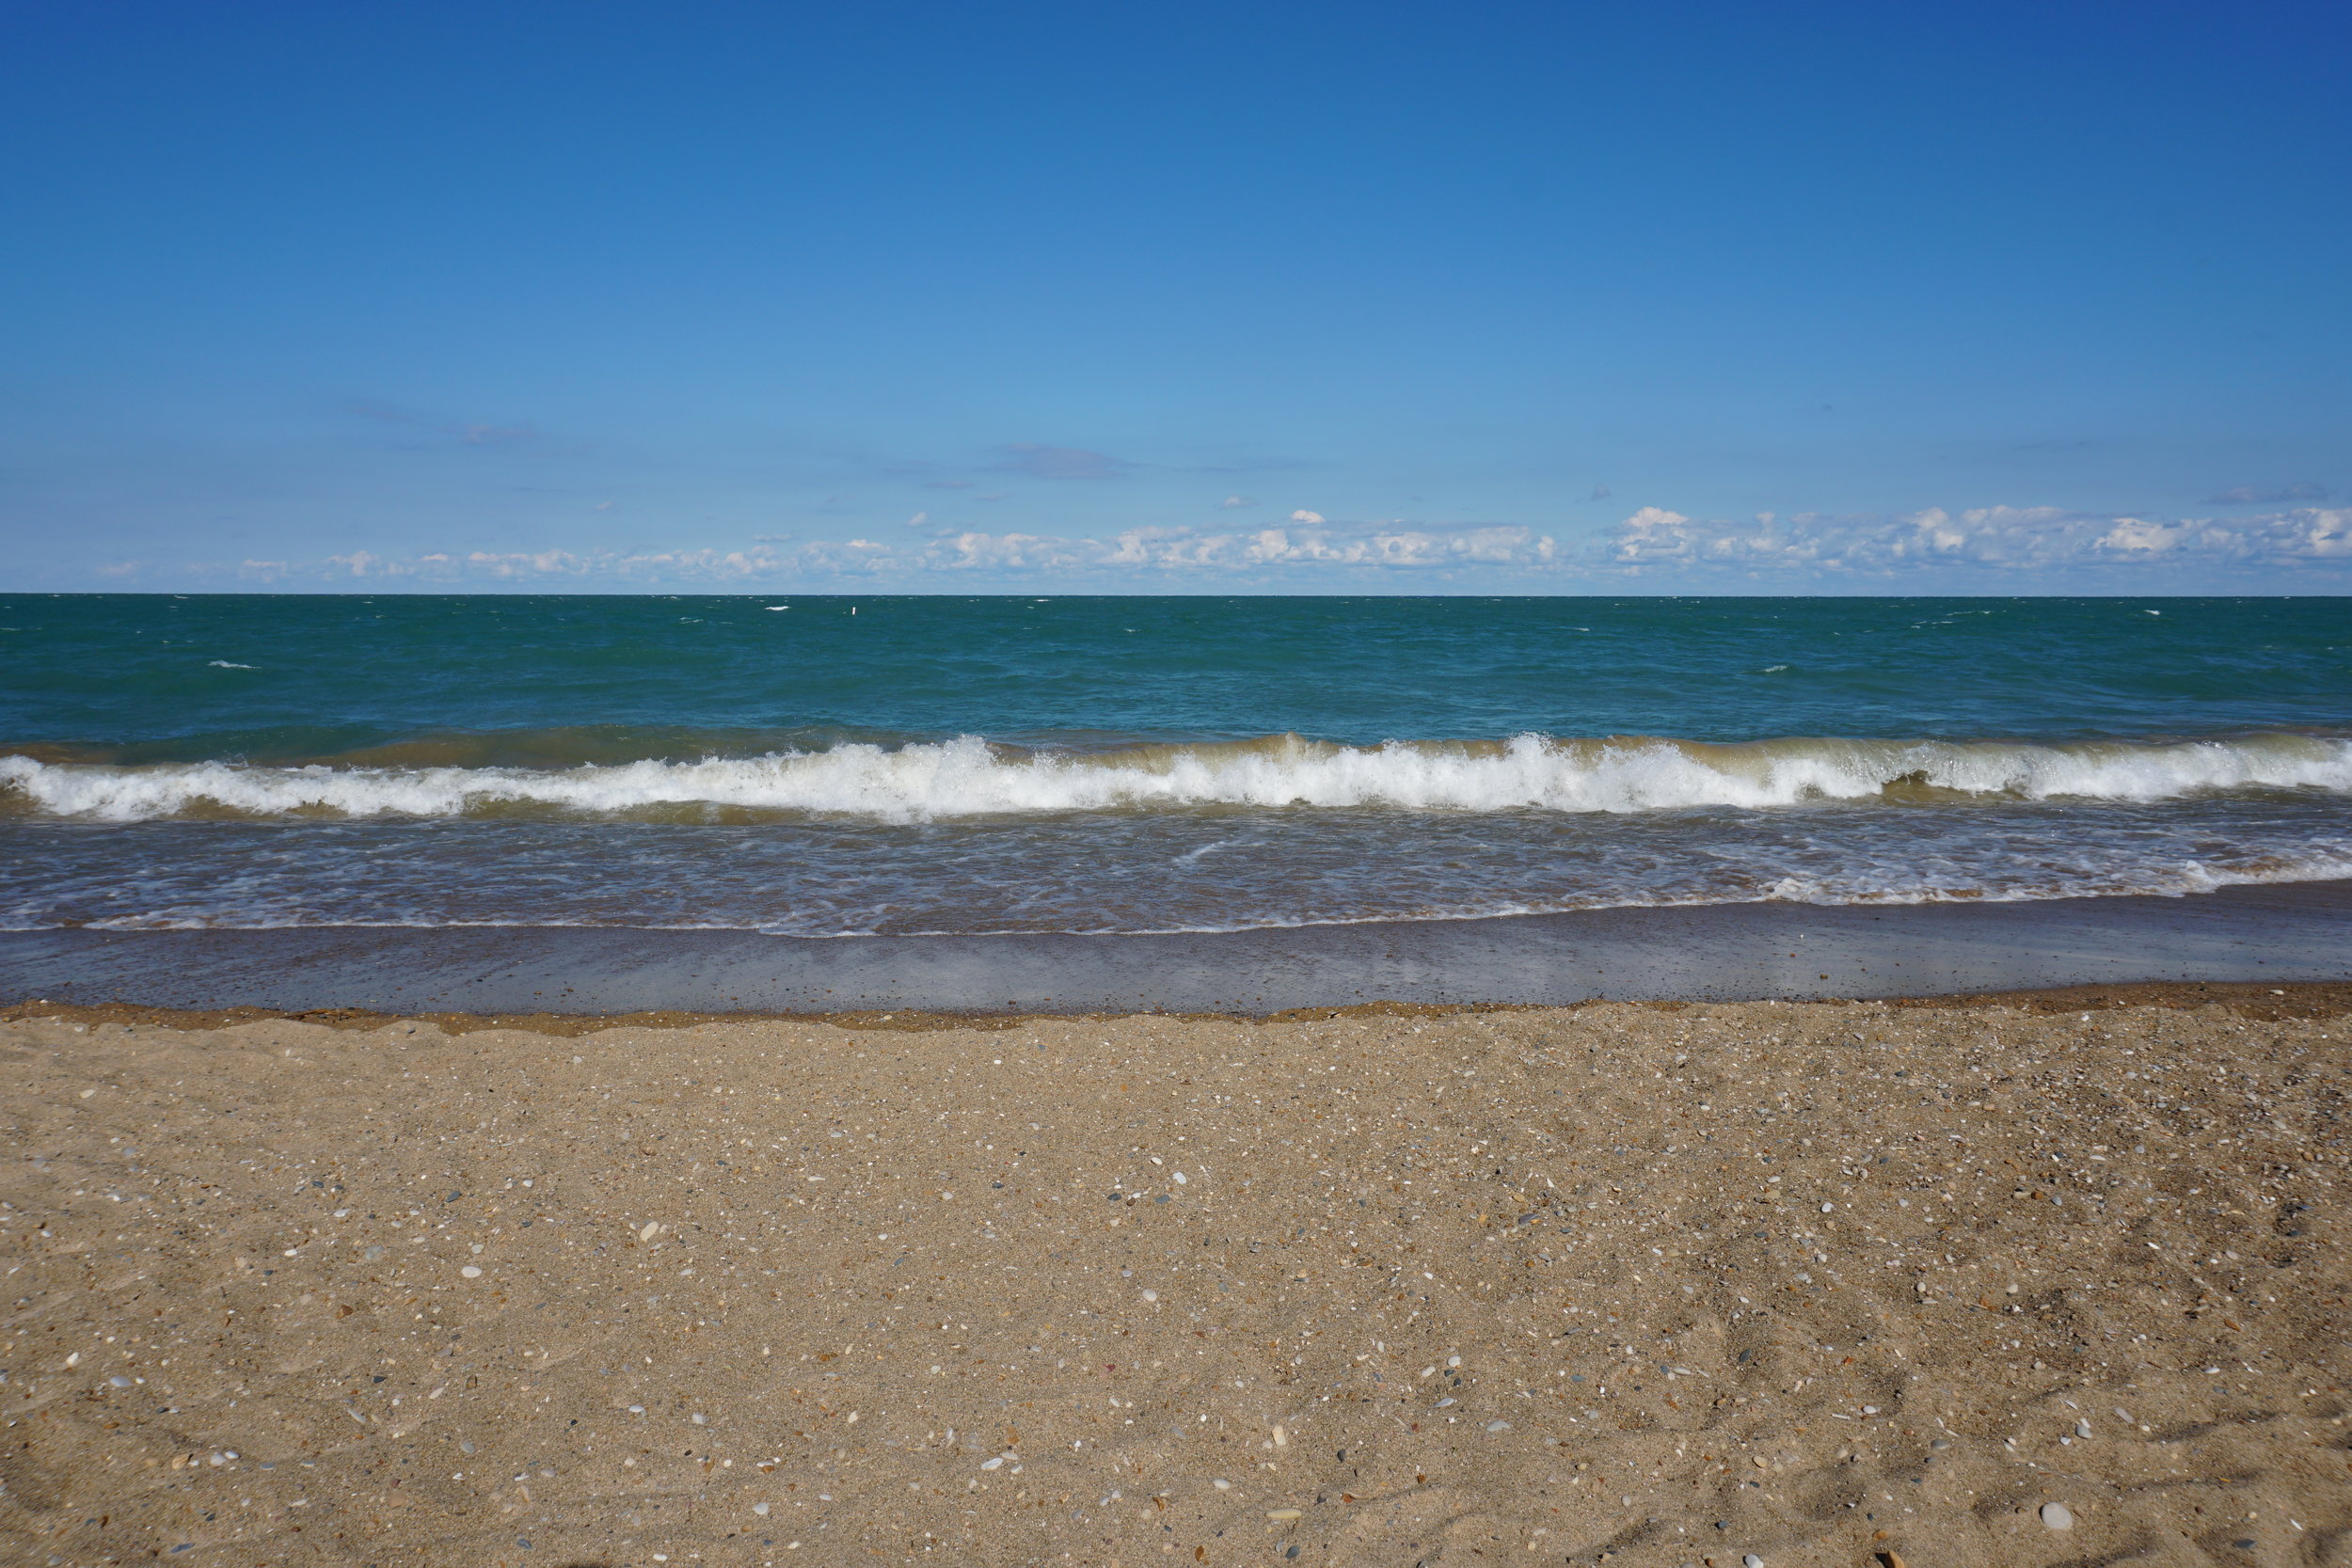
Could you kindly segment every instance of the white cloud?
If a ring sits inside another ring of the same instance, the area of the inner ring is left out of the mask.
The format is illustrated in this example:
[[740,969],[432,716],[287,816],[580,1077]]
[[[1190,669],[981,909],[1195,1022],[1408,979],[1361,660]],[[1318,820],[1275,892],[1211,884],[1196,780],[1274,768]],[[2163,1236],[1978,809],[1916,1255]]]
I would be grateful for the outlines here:
[[2001,506],[1951,513],[1938,507],[1895,516],[1800,515],[1784,520],[1766,513],[1747,521],[1698,519],[1655,507],[1643,507],[1601,539],[1597,565],[1635,574],[1672,570],[1886,577],[1934,569],[2000,572],[2076,570],[2151,563],[2256,569],[2352,560],[2352,510],[2304,509],[2249,518],[2158,520],[2133,516]]
[[1095,563],[1103,546],[1091,540],[1074,541],[1018,532],[996,534],[968,531],[941,541],[904,565],[912,569],[1025,571],[1060,569]]
[[1290,522],[1312,525],[1322,525],[1327,519],[1318,513],[1304,509],[1294,511],[1290,517]]
[[557,584],[748,586],[827,578],[896,579],[909,587],[944,578],[1088,574],[1143,586],[1186,578],[1306,583],[1320,576],[1377,577],[1460,571],[1564,589],[1636,580],[1658,586],[1866,586],[1999,584],[2002,591],[2034,592],[2042,580],[2092,588],[2286,571],[2341,585],[2352,565],[2352,509],[2306,508],[2245,518],[2167,519],[2013,507],[1867,515],[1762,515],[1744,520],[1707,519],[1645,506],[1597,537],[1566,545],[1525,526],[1391,524],[1340,528],[1304,511],[1285,524],[1226,531],[1170,526],[1130,527],[1106,538],[969,531],[925,539],[800,541],[775,534],[737,549],[447,551],[395,558],[362,550],[308,562],[247,560],[235,575],[261,583]]
[[1356,568],[1374,571],[1468,567],[1541,567],[1562,559],[1554,540],[1519,527],[1408,528],[1399,526],[1345,533],[1324,527],[1275,527],[1246,532],[1216,532],[1180,527],[1137,527],[1104,539],[1011,532],[962,531],[918,543],[773,540],[744,548],[637,552],[568,550],[439,552],[390,559],[365,550],[308,562],[247,560],[238,575],[266,582],[345,578],[418,582],[598,580],[618,583],[753,581],[806,578],[1092,571],[1109,574],[1235,573],[1272,568]]

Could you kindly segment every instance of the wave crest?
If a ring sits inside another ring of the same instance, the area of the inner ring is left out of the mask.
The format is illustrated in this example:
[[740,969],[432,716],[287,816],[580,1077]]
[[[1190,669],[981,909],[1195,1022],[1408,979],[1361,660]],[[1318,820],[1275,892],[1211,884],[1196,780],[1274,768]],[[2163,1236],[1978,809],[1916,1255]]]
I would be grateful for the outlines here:
[[1629,813],[1710,807],[1772,808],[1821,800],[2083,800],[2142,802],[2234,790],[2281,788],[2352,791],[2352,739],[2280,735],[2173,742],[1884,741],[1804,737],[1723,744],[1649,737],[1557,738],[1528,734],[1490,742],[1409,742],[1356,748],[1282,736],[1240,742],[1128,747],[1096,753],[1016,750],[971,736],[891,747],[864,743],[693,761],[645,760],[567,768],[258,766],[220,760],[138,767],[47,761],[20,754],[0,757],[0,797],[21,813],[120,822],[183,816],[450,817],[549,812],[567,815],[835,815],[904,822],[995,815],[1222,807]]

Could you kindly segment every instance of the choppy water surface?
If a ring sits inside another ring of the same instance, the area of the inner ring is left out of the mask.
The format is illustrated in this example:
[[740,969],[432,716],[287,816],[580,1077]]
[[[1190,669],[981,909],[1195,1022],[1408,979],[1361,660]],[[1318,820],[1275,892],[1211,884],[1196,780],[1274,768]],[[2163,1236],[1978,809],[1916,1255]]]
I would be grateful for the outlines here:
[[2352,877],[2352,615],[2344,600],[1888,600],[121,597],[0,597],[0,924],[20,927],[462,923],[720,927],[806,933],[1195,929],[1771,897],[1841,902],[2186,892],[2237,881]]

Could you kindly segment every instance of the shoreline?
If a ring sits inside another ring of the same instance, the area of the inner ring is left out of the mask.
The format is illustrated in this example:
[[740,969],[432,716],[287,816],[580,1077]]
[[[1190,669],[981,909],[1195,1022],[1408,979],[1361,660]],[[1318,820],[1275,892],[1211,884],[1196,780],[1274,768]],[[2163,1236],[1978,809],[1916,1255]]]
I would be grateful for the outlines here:
[[292,1014],[329,1009],[477,1015],[670,1013],[808,1016],[911,1011],[958,1016],[1156,1012],[1255,1016],[1361,1004],[1562,1006],[1596,1000],[1749,1001],[1945,995],[2151,983],[2284,983],[2352,981],[2352,879],[2233,887],[2199,895],[1887,906],[1762,903],[1620,909],[1486,919],[1277,928],[1191,935],[801,938],[741,933],[601,927],[402,928],[0,932],[0,997],[212,1010],[242,1006]]
[[[116,1002],[88,1004],[31,998],[0,1004],[0,1024],[35,1022],[149,1026],[183,1032],[219,1030],[248,1024],[289,1022],[362,1033],[405,1024],[430,1025],[450,1037],[496,1030],[568,1039],[611,1029],[689,1030],[707,1025],[772,1023],[828,1026],[845,1031],[925,1034],[947,1030],[992,1032],[1047,1022],[1116,1022],[1143,1020],[1257,1025],[1442,1019],[1528,1013],[1567,1014],[1613,1002],[1668,1011],[1710,1005],[1659,998],[1596,999],[1564,1005],[1502,1003],[1412,1004],[1384,1002],[1289,1009],[1273,1013],[957,1013],[912,1009],[826,1013],[644,1011],[615,1013],[514,1013],[388,1012],[348,1007],[282,1010],[246,1006],[194,1009]],[[2137,1007],[2179,1010],[2212,1006],[2250,1021],[2327,1020],[2352,1015],[2352,981],[2246,982],[2132,982],[1914,997],[1807,998],[1803,1005],[1882,1006],[1959,1012],[1997,1008],[2030,1015],[2083,1014]],[[1769,1006],[1800,1004],[1780,999],[1757,999]]]

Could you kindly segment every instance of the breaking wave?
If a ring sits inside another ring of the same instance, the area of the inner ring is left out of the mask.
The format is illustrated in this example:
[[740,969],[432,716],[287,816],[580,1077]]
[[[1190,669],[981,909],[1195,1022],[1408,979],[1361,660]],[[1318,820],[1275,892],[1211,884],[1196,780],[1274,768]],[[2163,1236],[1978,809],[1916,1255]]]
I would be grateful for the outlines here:
[[1092,752],[1011,748],[971,736],[892,746],[864,743],[690,761],[651,759],[556,768],[334,765],[268,766],[221,760],[132,766],[0,756],[0,811],[113,822],[184,817],[448,817],[530,815],[744,820],[773,815],[834,815],[902,823],[1000,815],[1242,807],[1467,812],[1640,813],[1707,807],[1777,808],[1820,801],[1936,802],[2071,800],[2145,802],[2249,789],[2352,792],[2352,739],[2288,735],[2159,742],[1893,741],[1800,737],[1728,744],[1648,737],[1559,738],[1532,735],[1487,742],[1397,741],[1359,748],[1280,736],[1238,742],[1131,746]]

